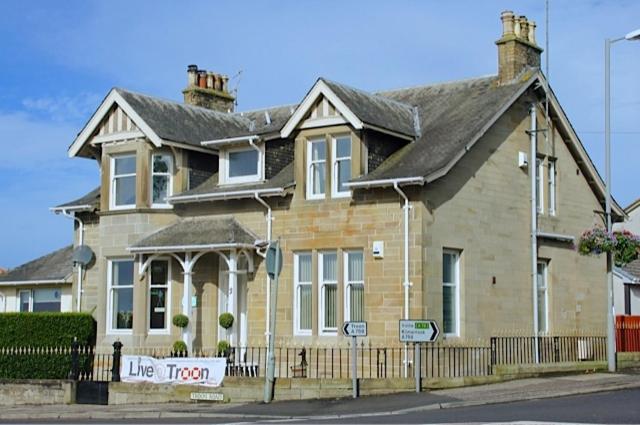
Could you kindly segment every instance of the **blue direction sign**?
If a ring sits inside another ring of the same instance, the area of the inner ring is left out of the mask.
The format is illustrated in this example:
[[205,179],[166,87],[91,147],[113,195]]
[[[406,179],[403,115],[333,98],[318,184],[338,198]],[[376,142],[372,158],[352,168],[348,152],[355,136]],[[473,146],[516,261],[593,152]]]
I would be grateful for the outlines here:
[[433,320],[400,320],[399,325],[399,334],[401,342],[434,342],[437,338],[439,334],[439,329],[436,322]]

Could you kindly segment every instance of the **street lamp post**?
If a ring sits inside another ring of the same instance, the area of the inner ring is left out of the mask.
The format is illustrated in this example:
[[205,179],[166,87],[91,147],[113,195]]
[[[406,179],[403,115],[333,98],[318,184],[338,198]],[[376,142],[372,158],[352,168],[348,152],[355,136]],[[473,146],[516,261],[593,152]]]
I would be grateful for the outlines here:
[[[605,38],[605,163],[606,197],[605,204],[606,224],[607,232],[612,232],[611,205],[611,153],[610,140],[611,136],[610,123],[610,105],[611,101],[610,90],[610,55],[611,45],[619,41],[626,40],[640,40],[640,28],[627,34],[626,36],[614,39]],[[607,252],[606,258],[607,264],[607,346],[608,371],[612,372],[616,371],[615,348],[614,315],[613,296],[613,282],[612,265],[613,261],[611,252]]]

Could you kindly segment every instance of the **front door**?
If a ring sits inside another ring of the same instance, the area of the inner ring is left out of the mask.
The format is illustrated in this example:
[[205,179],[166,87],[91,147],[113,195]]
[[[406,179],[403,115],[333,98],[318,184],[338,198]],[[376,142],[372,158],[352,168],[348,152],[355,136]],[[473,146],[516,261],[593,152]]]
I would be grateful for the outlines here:
[[238,261],[237,286],[235,295],[229,285],[229,273],[227,265],[225,261],[220,261],[218,286],[219,290],[218,297],[218,316],[225,312],[233,313],[234,321],[233,325],[230,329],[226,330],[218,324],[218,341],[227,340],[233,347],[244,347],[247,343],[248,328],[247,313],[247,289],[246,260],[242,256]]

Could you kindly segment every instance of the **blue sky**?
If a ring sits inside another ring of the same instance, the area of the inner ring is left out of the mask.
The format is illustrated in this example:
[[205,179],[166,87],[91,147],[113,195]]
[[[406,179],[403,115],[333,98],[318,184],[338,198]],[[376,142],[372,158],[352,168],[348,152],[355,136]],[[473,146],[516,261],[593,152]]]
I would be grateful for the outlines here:
[[[0,3],[0,142],[3,148],[0,163],[0,267],[13,267],[71,242],[71,220],[51,214],[48,208],[84,194],[98,185],[99,171],[94,161],[67,158],[66,149],[111,87],[117,86],[179,101],[186,82],[186,65],[191,64],[233,76],[242,70],[241,79],[230,82],[239,89],[239,110],[299,102],[319,75],[367,90],[387,89],[494,74],[497,68],[497,51],[494,42],[500,35],[499,13],[507,8],[538,22],[537,40],[544,46],[544,0],[422,1],[241,1],[225,2],[131,1],[7,1]],[[603,171],[603,38],[618,37],[640,26],[640,1],[570,1],[550,0],[550,81],[594,162]],[[640,196],[637,162],[640,156],[640,42],[620,42],[613,48],[613,194],[624,207]]]

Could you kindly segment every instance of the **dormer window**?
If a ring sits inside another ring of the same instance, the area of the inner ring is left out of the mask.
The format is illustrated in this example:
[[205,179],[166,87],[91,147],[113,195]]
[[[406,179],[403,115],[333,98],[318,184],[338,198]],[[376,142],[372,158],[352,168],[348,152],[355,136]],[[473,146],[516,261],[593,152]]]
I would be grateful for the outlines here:
[[326,141],[322,139],[308,141],[307,158],[307,199],[324,199],[325,195],[326,165]]
[[253,146],[247,147],[243,147],[239,148],[230,148],[225,151],[221,157],[223,161],[222,167],[224,179],[223,183],[229,184],[238,183],[256,182],[262,180],[262,171],[263,167],[262,163],[263,153],[262,149]]
[[168,207],[169,205],[166,199],[167,197],[172,195],[172,188],[173,162],[171,154],[154,154],[152,157],[152,205],[155,207]]
[[112,157],[111,162],[111,209],[118,209],[135,208],[136,202],[136,155],[122,155]]
[[351,179],[351,138],[348,136],[341,136],[332,138],[332,161],[333,165],[332,186],[332,197],[346,197],[350,196],[350,191],[344,184]]

